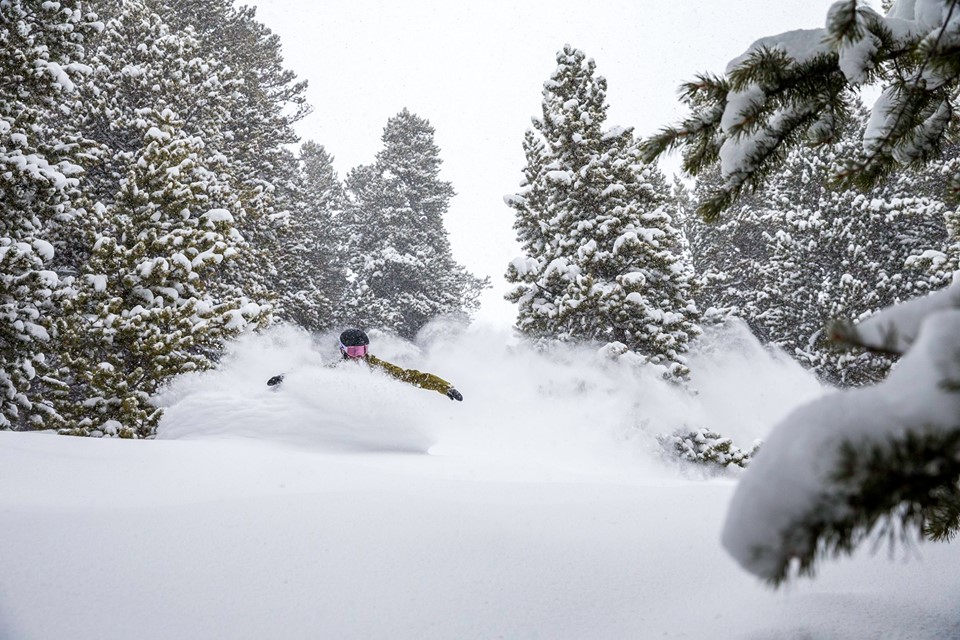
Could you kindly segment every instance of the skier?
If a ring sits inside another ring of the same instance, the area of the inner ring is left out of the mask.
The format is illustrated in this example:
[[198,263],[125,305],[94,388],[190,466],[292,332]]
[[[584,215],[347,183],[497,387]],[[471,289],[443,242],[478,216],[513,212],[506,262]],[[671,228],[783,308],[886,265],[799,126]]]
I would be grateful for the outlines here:
[[[365,332],[359,329],[348,329],[341,333],[339,340],[339,345],[343,361],[362,361],[371,367],[376,368],[397,379],[423,389],[437,391],[445,395],[452,400],[463,401],[463,396],[453,385],[432,374],[410,369],[405,369],[375,357],[368,352],[369,339]],[[285,376],[281,374],[268,379],[267,385],[272,387],[280,384]]]

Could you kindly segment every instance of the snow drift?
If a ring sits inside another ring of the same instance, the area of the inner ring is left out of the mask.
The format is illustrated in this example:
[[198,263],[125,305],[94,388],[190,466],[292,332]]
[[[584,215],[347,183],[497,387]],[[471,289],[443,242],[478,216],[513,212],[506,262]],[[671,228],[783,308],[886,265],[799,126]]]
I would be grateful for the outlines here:
[[[117,638],[493,638],[777,638],[912,639],[956,637],[956,545],[925,546],[923,558],[904,565],[865,555],[825,567],[819,578],[776,593],[764,588],[725,554],[716,538],[735,483],[728,479],[685,478],[650,454],[652,435],[688,425],[707,426],[744,442],[758,437],[804,396],[819,396],[820,387],[791,361],[765,351],[736,327],[714,335],[693,361],[695,395],[585,349],[530,350],[505,331],[438,324],[422,332],[415,345],[374,333],[374,353],[395,362],[433,372],[457,384],[466,397],[461,404],[358,368],[326,368],[337,357],[335,340],[280,328],[237,342],[218,370],[181,378],[163,397],[168,408],[157,441],[133,441],[0,432],[0,568],[0,639]],[[268,390],[266,379],[283,371],[287,377],[279,391]]]

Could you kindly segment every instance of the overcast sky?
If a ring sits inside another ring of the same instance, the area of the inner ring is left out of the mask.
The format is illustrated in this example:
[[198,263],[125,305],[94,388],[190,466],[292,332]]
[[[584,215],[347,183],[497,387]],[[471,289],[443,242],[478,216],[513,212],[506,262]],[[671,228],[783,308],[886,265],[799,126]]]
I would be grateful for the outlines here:
[[386,121],[405,107],[432,123],[441,152],[443,179],[451,181],[457,193],[446,220],[455,258],[476,274],[491,276],[495,288],[486,296],[478,319],[511,323],[514,308],[500,299],[506,287],[502,277],[508,263],[518,252],[512,228],[513,214],[501,197],[518,189],[524,159],[520,142],[532,116],[539,114],[542,85],[556,67],[555,54],[566,42],[585,51],[608,82],[608,125],[632,126],[643,137],[684,115],[675,95],[678,85],[700,71],[722,72],[726,64],[760,37],[794,29],[822,27],[831,0],[797,0],[789,3],[766,0],[627,0],[588,2],[581,0],[489,0],[469,3],[391,0],[246,0],[258,6],[258,18],[281,37],[287,66],[309,82],[308,98],[315,111],[297,126],[301,137],[324,145],[336,157],[335,165],[342,179],[350,168],[373,161]]

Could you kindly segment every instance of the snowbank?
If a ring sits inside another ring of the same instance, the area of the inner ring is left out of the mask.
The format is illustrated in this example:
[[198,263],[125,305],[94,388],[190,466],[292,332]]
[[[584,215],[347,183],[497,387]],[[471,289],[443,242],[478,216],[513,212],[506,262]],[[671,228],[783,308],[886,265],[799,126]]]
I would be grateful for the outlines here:
[[[0,432],[0,638],[16,639],[388,638],[675,638],[751,640],[758,638],[924,639],[958,637],[957,545],[926,546],[908,565],[863,555],[825,567],[817,580],[772,593],[741,569],[722,550],[717,536],[735,484],[732,479],[690,480],[650,456],[648,434],[703,420],[744,440],[764,436],[763,425],[821,389],[793,364],[760,348],[743,333],[723,333],[693,363],[699,395],[689,395],[585,349],[532,352],[501,331],[436,325],[423,332],[416,345],[373,334],[374,352],[391,361],[428,370],[454,381],[466,396],[461,404],[359,369],[325,368],[336,355],[335,341],[282,329],[239,342],[218,371],[183,378],[164,396],[168,407],[158,440],[130,441]],[[282,371],[288,376],[279,391],[268,390],[265,379]]]

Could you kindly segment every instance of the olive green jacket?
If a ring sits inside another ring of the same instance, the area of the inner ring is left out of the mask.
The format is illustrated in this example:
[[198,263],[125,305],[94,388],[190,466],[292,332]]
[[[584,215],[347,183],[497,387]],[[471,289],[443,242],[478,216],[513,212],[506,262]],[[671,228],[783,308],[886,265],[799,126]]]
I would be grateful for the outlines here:
[[365,360],[370,366],[381,370],[392,377],[420,388],[429,390],[433,390],[445,395],[454,385],[432,374],[410,369],[406,369],[382,360],[372,355],[366,355]]

